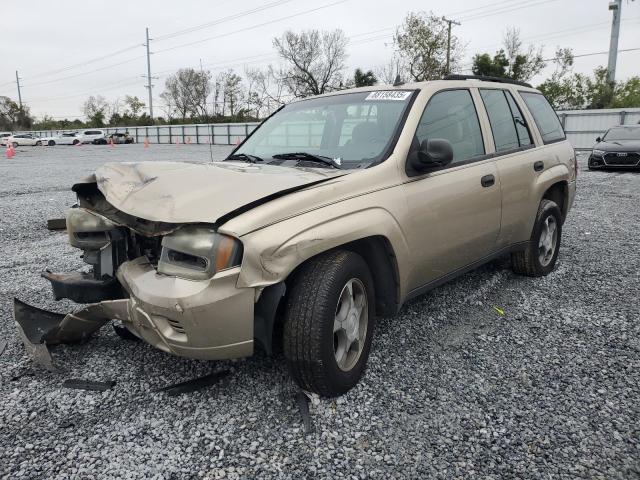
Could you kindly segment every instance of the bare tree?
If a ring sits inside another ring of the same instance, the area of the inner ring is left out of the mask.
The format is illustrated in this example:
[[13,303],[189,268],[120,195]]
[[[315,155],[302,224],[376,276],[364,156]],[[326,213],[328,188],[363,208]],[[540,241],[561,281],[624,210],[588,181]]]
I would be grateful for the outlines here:
[[392,85],[394,82],[397,76],[404,68],[401,64],[399,57],[391,60],[387,63],[374,68],[374,72],[376,76],[381,84],[385,84]]
[[165,90],[161,95],[167,106],[171,108],[170,112],[177,114],[180,118],[184,120],[188,117],[202,117],[206,116],[207,108],[207,99],[211,92],[210,80],[212,75],[207,71],[203,72],[197,71],[192,68],[179,69],[176,74],[170,76],[165,83]]
[[281,74],[281,80],[293,96],[299,98],[323,93],[339,89],[343,82],[343,71],[345,66],[347,38],[341,29],[328,32],[321,32],[317,30],[308,30],[298,34],[289,30],[280,38],[275,38],[273,44],[285,64]]
[[[416,13],[412,12],[407,15],[404,22],[398,29],[394,37],[394,41],[398,55],[404,63],[406,72],[412,80],[419,81],[438,79],[443,77],[446,73],[448,34],[448,24],[441,17],[437,17],[431,12],[427,13],[423,12]],[[451,34],[450,72],[457,70],[463,51],[459,38]]]
[[525,81],[529,80],[544,69],[546,65],[543,59],[542,51],[544,47],[541,45],[537,48],[531,44],[525,52],[522,46],[522,41],[520,37],[520,30],[514,27],[506,29],[503,39],[506,57],[509,63],[508,64],[507,76],[516,80]]

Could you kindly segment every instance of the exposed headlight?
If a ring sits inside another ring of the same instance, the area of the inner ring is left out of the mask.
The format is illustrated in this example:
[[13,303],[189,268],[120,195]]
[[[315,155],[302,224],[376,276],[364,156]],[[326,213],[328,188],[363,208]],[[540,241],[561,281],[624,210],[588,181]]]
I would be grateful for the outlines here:
[[593,149],[592,152],[593,155],[603,157],[606,152],[602,150],[597,149]]
[[226,235],[217,233],[213,228],[198,226],[185,226],[163,238],[161,257],[158,263],[158,272],[163,274],[195,280],[202,280],[209,279],[219,271],[240,265],[242,257],[242,245],[238,240]]

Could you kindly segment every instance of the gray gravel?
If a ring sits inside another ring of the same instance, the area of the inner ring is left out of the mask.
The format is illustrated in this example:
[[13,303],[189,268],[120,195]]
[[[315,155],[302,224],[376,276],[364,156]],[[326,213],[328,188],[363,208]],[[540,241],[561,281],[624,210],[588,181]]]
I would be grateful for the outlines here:
[[[14,160],[0,160],[0,339],[9,342],[0,359],[0,477],[13,478],[392,478],[640,478],[640,207],[640,174],[588,172],[582,158],[577,202],[567,222],[557,271],[540,280],[512,275],[506,261],[496,261],[406,305],[398,316],[380,320],[367,374],[358,387],[336,401],[314,398],[309,407],[315,430],[305,436],[293,386],[281,357],[270,359],[261,354],[243,361],[210,363],[176,358],[142,344],[122,341],[107,327],[84,346],[60,346],[53,354],[64,370],[54,374],[33,369],[14,331],[11,308],[13,295],[45,308],[67,311],[71,304],[53,301],[48,284],[38,274],[44,266],[66,271],[83,265],[74,250],[67,246],[64,233],[46,231],[46,218],[60,217],[75,200],[68,186],[107,160],[208,160],[209,152],[205,146],[139,146],[20,148]],[[208,373],[220,367],[233,371],[220,384],[195,393],[173,397],[151,391],[158,387]],[[115,388],[101,393],[61,388],[67,378],[117,381]],[[229,148],[216,147],[213,154],[219,159]]]

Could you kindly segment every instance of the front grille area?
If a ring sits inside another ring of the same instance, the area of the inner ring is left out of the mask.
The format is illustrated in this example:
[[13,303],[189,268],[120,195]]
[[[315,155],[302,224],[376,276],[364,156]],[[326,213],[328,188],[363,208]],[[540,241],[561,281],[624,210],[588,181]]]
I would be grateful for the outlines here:
[[619,156],[618,153],[620,152],[611,152],[605,154],[604,158],[607,165],[616,166],[636,166],[640,161],[640,153],[634,152],[630,152],[626,153],[626,156]]

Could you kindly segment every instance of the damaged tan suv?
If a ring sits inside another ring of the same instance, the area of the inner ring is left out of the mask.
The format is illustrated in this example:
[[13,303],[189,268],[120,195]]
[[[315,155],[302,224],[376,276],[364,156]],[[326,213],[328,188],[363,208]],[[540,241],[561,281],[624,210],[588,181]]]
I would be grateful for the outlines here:
[[45,273],[57,299],[68,298],[86,306],[64,317],[15,300],[15,319],[26,346],[41,363],[52,366],[47,345],[82,341],[107,322],[118,319],[130,334],[174,355],[211,360],[251,356],[258,344],[270,354],[274,344],[281,344],[293,378],[302,388],[328,396],[344,394],[360,380],[371,348],[377,316],[395,314],[406,301],[499,256],[510,254],[515,272],[536,277],[552,272],[558,256],[563,222],[574,200],[576,175],[575,155],[554,112],[544,97],[528,85],[485,78],[451,76],[439,81],[345,90],[303,100],[284,106],[260,125],[225,161],[199,164],[154,162],[104,164],[93,176],[73,186],[79,203],[67,213],[69,243],[83,251],[84,261],[92,266],[91,272]]

